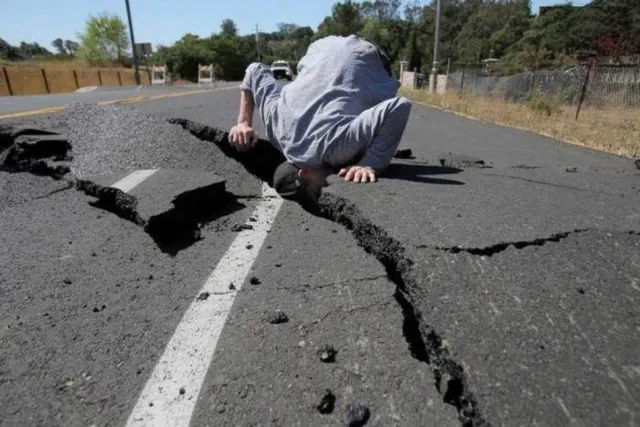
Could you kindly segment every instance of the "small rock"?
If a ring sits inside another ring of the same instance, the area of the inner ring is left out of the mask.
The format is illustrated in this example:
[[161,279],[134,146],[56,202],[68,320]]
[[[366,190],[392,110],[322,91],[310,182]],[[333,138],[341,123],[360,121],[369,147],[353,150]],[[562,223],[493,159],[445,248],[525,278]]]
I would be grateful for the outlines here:
[[197,301],[200,301],[207,300],[210,295],[210,293],[206,291],[204,291],[199,294],[197,298]]
[[236,288],[234,284],[232,283],[234,282],[230,282],[228,286],[229,290],[235,290]]
[[577,172],[577,167],[575,166],[569,166],[566,168],[566,172]]
[[261,283],[259,279],[255,276],[253,276],[252,278],[251,276],[250,283],[252,285],[259,285]]
[[413,158],[412,150],[410,149],[398,149],[394,156],[395,158],[404,159],[409,159]]
[[223,403],[216,405],[216,410],[218,413],[222,413],[225,412],[226,408],[224,403]]
[[304,348],[306,346],[306,342],[303,340],[301,340],[298,344],[298,345],[300,348]]
[[251,244],[247,244],[246,247],[246,249],[252,249],[253,247],[253,245]]
[[584,288],[578,288],[578,292],[581,294],[585,294],[586,292]]
[[250,218],[249,216],[249,221],[252,222],[256,222],[257,220],[258,219],[253,216],[251,216]]
[[281,310],[277,309],[277,310],[270,312],[267,316],[267,321],[272,324],[278,324],[288,322],[288,316]]
[[358,405],[354,406],[350,405],[347,408],[347,425],[351,427],[357,427],[364,426],[367,422],[370,416],[370,411],[366,406],[362,405]]
[[231,229],[231,231],[235,232],[239,232],[245,230],[252,230],[253,228],[253,226],[249,224],[234,224]]
[[640,157],[638,160],[637,158],[634,162],[634,163],[636,167],[636,168],[640,170]]
[[91,255],[92,257],[96,257],[97,255],[97,253],[96,252],[92,252]]
[[326,345],[324,348],[320,349],[317,353],[321,361],[325,362],[326,363],[332,363],[335,361],[335,357],[337,353],[335,349],[330,345]]
[[68,278],[66,278],[62,281],[66,284],[70,284],[73,282]]
[[255,392],[255,387],[249,383],[242,388],[238,394],[240,398],[244,399],[251,393]]
[[186,391],[184,387],[181,387],[179,390],[179,394],[182,395],[184,395]]
[[153,402],[149,402],[149,406],[152,407],[153,407]]
[[317,407],[318,411],[323,414],[329,414],[333,412],[335,405],[336,398],[334,394],[328,389],[327,389],[321,400],[319,405]]

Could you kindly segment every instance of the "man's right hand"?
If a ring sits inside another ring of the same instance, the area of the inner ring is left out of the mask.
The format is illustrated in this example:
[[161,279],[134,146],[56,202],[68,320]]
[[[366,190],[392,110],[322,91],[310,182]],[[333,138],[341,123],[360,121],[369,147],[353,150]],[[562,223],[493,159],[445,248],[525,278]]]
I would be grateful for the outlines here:
[[239,151],[247,151],[254,147],[258,140],[258,134],[250,126],[245,123],[240,123],[232,127],[229,133],[229,140],[234,147]]

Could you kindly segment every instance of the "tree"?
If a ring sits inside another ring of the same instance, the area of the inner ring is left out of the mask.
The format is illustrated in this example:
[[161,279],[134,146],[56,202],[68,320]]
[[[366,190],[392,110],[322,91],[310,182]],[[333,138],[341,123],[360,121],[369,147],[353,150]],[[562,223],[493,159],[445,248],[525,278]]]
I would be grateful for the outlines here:
[[0,38],[0,58],[14,61],[22,58],[19,49],[5,41],[4,39]]
[[52,46],[57,50],[59,54],[64,55],[67,53],[64,45],[64,41],[60,38],[56,38],[56,39],[52,41]]
[[20,55],[24,58],[32,58],[38,56],[49,56],[53,54],[45,48],[41,46],[37,43],[29,43],[22,41],[19,47]]
[[65,40],[64,45],[68,55],[75,56],[79,48],[79,44],[77,42],[70,40]]
[[104,12],[96,16],[90,16],[86,22],[84,32],[78,34],[81,46],[81,54],[89,63],[96,64],[106,62],[117,62],[122,61],[125,54],[130,45],[126,25],[119,16]]
[[278,30],[281,34],[284,39],[292,38],[295,32],[299,27],[297,24],[289,23],[278,23],[277,26]]
[[319,27],[315,38],[320,38],[329,35],[334,35],[347,36],[353,34],[357,34],[361,29],[363,25],[361,16],[360,5],[350,0],[343,3],[336,3],[332,9],[332,15],[325,18]]
[[234,21],[230,19],[224,19],[221,25],[221,30],[223,35],[234,37],[237,36],[237,27]]

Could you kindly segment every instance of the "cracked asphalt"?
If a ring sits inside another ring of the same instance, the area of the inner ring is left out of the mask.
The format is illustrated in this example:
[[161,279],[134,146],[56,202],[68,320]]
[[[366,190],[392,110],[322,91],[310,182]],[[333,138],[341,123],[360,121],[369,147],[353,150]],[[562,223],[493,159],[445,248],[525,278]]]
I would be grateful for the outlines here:
[[[370,410],[367,425],[542,425],[635,426],[640,418],[640,322],[640,174],[632,161],[415,105],[400,148],[412,150],[412,159],[397,159],[377,184],[351,185],[334,176],[321,202],[325,212],[317,216],[285,200],[230,311],[190,419],[190,425],[346,425],[358,404]],[[61,179],[3,168],[0,172],[0,367],[0,425],[124,425],[150,375],[187,308],[194,300],[222,298],[221,294],[200,295],[201,286],[238,234],[233,227],[247,222],[261,199],[261,179],[246,170],[247,158],[230,159],[215,145],[165,120],[175,117],[226,130],[235,122],[239,93],[231,90],[120,106],[77,105],[64,112],[0,122],[53,130],[69,137],[73,153],[69,173]],[[173,202],[184,181],[184,192],[221,179],[233,202],[204,192],[201,203],[212,208],[198,218],[201,235],[169,253],[144,228],[74,187],[73,180],[88,180],[108,187],[134,171],[159,169],[131,193],[143,213],[148,205],[183,214],[199,203],[181,206]],[[277,309],[286,314],[287,321],[273,324],[264,320]],[[270,168],[268,152],[250,168]],[[330,363],[319,356],[328,345],[336,351]],[[170,391],[178,399],[191,393],[182,388]]]

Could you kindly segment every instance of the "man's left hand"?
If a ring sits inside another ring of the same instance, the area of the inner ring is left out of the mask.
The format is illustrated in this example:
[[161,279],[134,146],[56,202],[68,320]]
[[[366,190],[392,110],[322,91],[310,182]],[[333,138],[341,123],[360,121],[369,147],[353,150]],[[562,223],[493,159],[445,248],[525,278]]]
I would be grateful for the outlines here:
[[358,183],[376,182],[376,176],[375,172],[372,168],[363,166],[351,166],[346,168],[342,168],[339,172],[339,176],[345,178],[345,181],[352,181]]

